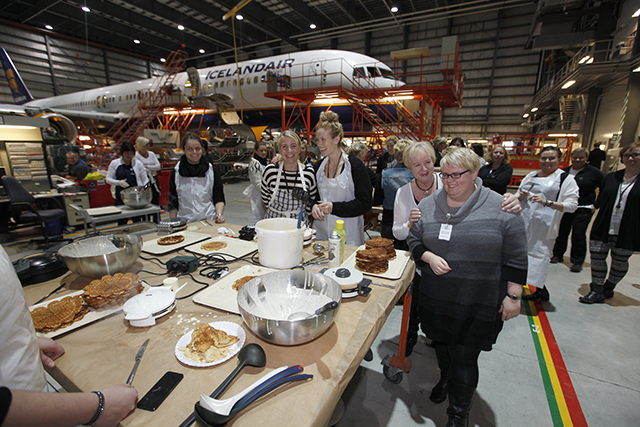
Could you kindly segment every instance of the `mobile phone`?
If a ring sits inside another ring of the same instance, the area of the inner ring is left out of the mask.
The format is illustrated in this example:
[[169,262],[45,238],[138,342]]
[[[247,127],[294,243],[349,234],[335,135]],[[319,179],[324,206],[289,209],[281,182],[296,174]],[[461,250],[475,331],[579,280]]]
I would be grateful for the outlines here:
[[184,374],[169,371],[165,373],[161,379],[145,394],[143,398],[139,400],[137,407],[144,410],[155,411],[183,378]]

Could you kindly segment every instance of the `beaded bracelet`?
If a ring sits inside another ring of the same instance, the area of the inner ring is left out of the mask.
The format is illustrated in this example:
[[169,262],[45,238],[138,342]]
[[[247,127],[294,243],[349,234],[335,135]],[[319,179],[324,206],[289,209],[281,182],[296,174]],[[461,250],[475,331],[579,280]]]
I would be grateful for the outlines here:
[[99,391],[95,391],[91,392],[94,393],[98,396],[99,400],[99,404],[97,409],[96,412],[91,420],[86,424],[85,425],[93,426],[94,423],[98,420],[102,413],[104,409],[104,398],[103,394]]

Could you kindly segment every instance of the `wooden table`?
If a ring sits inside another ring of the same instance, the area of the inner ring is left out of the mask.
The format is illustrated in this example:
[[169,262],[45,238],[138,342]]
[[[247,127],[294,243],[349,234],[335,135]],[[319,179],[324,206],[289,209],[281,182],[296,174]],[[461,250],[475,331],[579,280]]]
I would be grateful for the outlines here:
[[[211,368],[193,368],[181,364],[174,355],[174,347],[180,337],[200,322],[229,321],[244,325],[241,316],[195,304],[190,298],[178,302],[172,314],[160,318],[155,326],[144,328],[130,327],[122,312],[56,338],[67,350],[50,373],[68,391],[87,391],[103,389],[113,384],[125,382],[133,365],[136,352],[146,338],[150,341],[133,382],[141,398],[167,370],[183,373],[184,379],[155,413],[137,409],[121,422],[123,426],[177,426],[190,414],[201,393],[210,394],[237,365],[237,357]],[[246,329],[248,343],[259,343],[267,354],[267,366],[263,368],[246,367],[220,398],[232,396],[269,371],[284,365],[302,365],[305,373],[314,374],[313,380],[285,385],[259,400],[232,420],[228,426],[326,426],[339,399],[398,299],[408,287],[414,274],[414,264],[410,260],[401,278],[395,282],[375,277],[373,281],[393,285],[395,289],[373,285],[369,296],[343,300],[337,319],[327,333],[309,343],[291,347],[273,345],[263,341]],[[52,297],[83,288],[89,280],[71,273],[51,281],[24,288],[29,305],[63,282],[66,288]],[[129,271],[145,270],[160,273],[166,270],[156,262],[139,259]],[[155,276],[141,271],[140,278],[152,285],[160,285],[167,275]],[[201,286],[187,277],[179,279],[179,284],[189,283],[178,296],[186,295]],[[215,235],[218,225],[210,227],[197,223],[198,232]],[[177,255],[186,255],[185,251],[175,251],[159,258],[165,261]],[[313,257],[311,246],[306,247],[303,256],[305,261]],[[246,262],[236,262],[228,266],[232,270],[244,266]],[[344,255],[349,256],[356,248],[347,245]],[[216,284],[196,273],[196,279]],[[153,239],[157,235],[149,233],[144,239]],[[226,226],[236,230],[240,227]]]

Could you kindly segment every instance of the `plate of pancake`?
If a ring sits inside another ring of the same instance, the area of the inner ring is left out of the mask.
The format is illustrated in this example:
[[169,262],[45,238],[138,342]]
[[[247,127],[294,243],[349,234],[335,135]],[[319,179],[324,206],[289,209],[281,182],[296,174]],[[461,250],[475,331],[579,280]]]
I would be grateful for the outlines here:
[[361,246],[349,257],[342,263],[342,267],[355,268],[364,274],[368,275],[392,280],[396,280],[401,277],[410,258],[410,253],[406,251],[396,250],[393,246],[393,239],[377,238],[367,241],[365,245]]
[[221,254],[226,254],[235,257],[241,257],[250,253],[258,249],[257,243],[253,241],[249,241],[225,236],[215,236],[203,241],[199,242],[186,247],[185,250],[195,253],[206,256],[218,253]]
[[211,236],[207,234],[197,233],[185,230],[165,236],[162,236],[155,239],[143,242],[142,251],[153,254],[158,255],[164,254],[196,243],[211,237]]

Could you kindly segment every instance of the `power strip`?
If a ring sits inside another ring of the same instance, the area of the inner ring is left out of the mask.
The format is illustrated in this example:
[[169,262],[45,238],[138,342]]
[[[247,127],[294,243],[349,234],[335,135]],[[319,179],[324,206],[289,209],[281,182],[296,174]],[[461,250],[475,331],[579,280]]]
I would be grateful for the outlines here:
[[197,257],[187,256],[178,256],[169,260],[166,264],[167,269],[169,273],[190,273],[194,271],[198,268],[199,264]]

